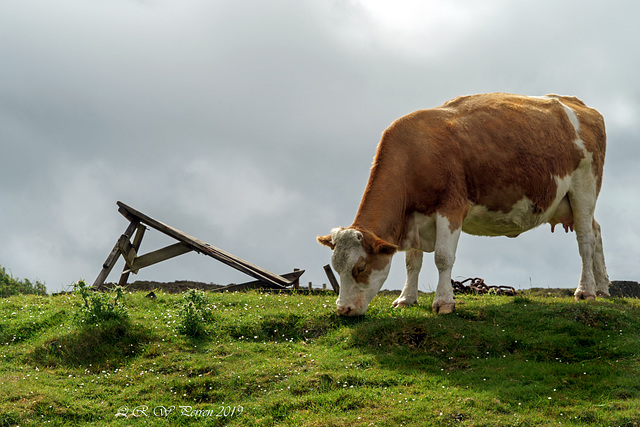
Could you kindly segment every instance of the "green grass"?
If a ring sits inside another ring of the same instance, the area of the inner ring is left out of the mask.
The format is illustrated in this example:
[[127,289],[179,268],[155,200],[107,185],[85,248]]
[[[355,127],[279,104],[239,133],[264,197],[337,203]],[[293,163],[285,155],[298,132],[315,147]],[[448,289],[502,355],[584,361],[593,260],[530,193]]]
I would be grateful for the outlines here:
[[575,303],[570,297],[520,296],[459,296],[455,314],[437,317],[431,313],[431,297],[423,297],[417,306],[396,311],[390,308],[394,295],[378,295],[363,318],[339,318],[335,313],[335,296],[255,293],[209,294],[205,329],[195,338],[184,333],[185,298],[156,291],[157,299],[147,299],[142,292],[125,294],[129,318],[81,326],[73,317],[83,305],[82,297],[72,294],[52,296],[18,295],[0,300],[0,426],[27,425],[150,425],[311,426],[339,426],[460,425],[464,426],[639,425],[640,421],[640,304],[638,299],[615,299]]

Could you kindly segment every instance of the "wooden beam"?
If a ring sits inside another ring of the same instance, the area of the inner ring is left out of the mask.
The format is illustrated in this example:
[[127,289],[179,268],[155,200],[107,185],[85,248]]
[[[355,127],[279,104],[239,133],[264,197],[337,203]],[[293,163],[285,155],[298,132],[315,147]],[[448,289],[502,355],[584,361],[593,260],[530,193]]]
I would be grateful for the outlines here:
[[[137,252],[140,248],[141,244],[146,228],[142,223],[137,226],[135,237],[130,249],[129,256],[131,255],[131,252],[133,252],[133,259],[131,262],[127,262],[121,274],[119,282],[119,286],[126,286],[129,276],[129,272],[127,268],[130,264],[134,262],[137,255]],[[125,259],[129,259],[126,256]],[[127,243],[129,242],[127,239]]]
[[179,241],[184,243],[189,247],[198,252],[212,257],[258,280],[282,287],[290,286],[292,282],[280,276],[263,269],[244,260],[219,249],[211,245],[146,215],[123,203],[118,200],[119,212],[129,220],[137,219],[149,226]]
[[120,253],[121,253],[126,263],[129,267],[133,262],[137,255],[137,253],[133,246],[129,240],[130,239],[120,239],[119,244]]
[[134,259],[131,265],[122,273],[132,273],[136,274],[141,269],[178,256],[192,251],[193,249],[187,246],[183,243],[180,242],[140,256]]
[[123,234],[118,239],[114,247],[103,264],[103,267],[93,283],[92,287],[97,290],[101,288],[109,274],[115,265],[120,254],[120,246],[122,240],[129,240],[134,231],[140,223],[140,220],[136,218],[132,218],[129,225]]
[[340,290],[340,288],[337,280],[330,265],[328,264],[323,267],[331,285],[332,286],[335,293],[339,294]]
[[[267,282],[263,282],[259,280],[254,281],[238,284],[231,284],[227,286],[219,288],[213,289],[212,288],[211,292],[223,292],[228,291],[228,292],[249,290],[250,289],[262,288],[273,289],[285,289],[279,286],[275,287],[271,283]],[[299,277],[303,274],[305,270],[297,270],[280,276],[289,280],[294,281],[299,280]]]

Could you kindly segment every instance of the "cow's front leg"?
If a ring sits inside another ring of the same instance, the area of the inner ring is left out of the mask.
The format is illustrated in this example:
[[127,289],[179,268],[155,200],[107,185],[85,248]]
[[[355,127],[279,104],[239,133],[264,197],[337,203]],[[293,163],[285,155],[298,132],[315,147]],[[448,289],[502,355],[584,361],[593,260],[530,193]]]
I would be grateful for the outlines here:
[[436,223],[436,239],[434,260],[439,273],[439,277],[434,300],[432,307],[434,313],[445,314],[451,313],[455,307],[455,303],[453,289],[451,283],[452,269],[455,259],[455,255],[461,230],[461,228],[451,229],[449,220],[445,217],[438,215]]
[[405,254],[407,275],[406,282],[399,297],[393,303],[393,307],[404,307],[412,305],[417,302],[418,290],[418,279],[423,260],[423,252],[415,249],[409,249]]

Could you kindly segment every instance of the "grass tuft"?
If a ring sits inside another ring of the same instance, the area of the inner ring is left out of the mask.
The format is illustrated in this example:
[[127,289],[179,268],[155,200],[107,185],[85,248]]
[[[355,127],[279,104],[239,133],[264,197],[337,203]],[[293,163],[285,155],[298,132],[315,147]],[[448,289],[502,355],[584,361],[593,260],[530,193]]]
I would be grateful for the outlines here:
[[66,334],[48,339],[40,346],[33,349],[27,360],[37,366],[74,368],[93,367],[94,370],[113,369],[126,364],[128,359],[134,358],[141,353],[143,346],[150,341],[151,335],[143,326],[119,321],[109,321],[97,326],[90,325]]

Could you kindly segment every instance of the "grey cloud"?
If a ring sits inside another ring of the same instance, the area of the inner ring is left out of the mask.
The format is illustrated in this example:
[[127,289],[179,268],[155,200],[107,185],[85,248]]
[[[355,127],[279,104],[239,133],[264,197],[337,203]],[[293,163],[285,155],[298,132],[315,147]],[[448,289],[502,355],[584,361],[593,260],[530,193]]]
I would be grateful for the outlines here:
[[[295,267],[308,269],[302,281],[326,282],[321,266],[329,262],[330,253],[315,242],[315,237],[338,225],[349,225],[356,211],[380,134],[393,120],[415,109],[433,107],[457,95],[490,91],[507,91],[536,95],[555,92],[577,95],[606,115],[610,143],[599,213],[604,230],[605,250],[613,279],[636,279],[640,250],[626,224],[632,224],[638,199],[632,188],[639,176],[632,164],[637,157],[639,89],[634,73],[640,31],[633,21],[639,6],[629,1],[597,2],[434,2],[434,11],[422,27],[398,30],[382,26],[363,2],[341,0],[329,2],[209,2],[205,1],[89,2],[67,0],[55,3],[35,1],[3,3],[0,7],[0,137],[3,152],[0,156],[0,231],[5,243],[0,249],[0,263],[21,277],[39,277],[53,291],[82,277],[92,280],[126,222],[116,211],[115,201],[120,199],[164,221],[280,274]],[[515,240],[464,237],[453,275],[484,275],[488,282],[532,285],[573,286],[580,272],[575,238],[541,229]],[[133,278],[165,280],[188,279],[219,282],[243,280],[236,272],[202,257],[189,255],[152,267]],[[397,256],[387,287],[398,289],[404,281],[403,260]],[[435,283],[435,270],[428,255],[420,283],[423,290]],[[144,239],[148,249],[165,242],[151,233]]]

